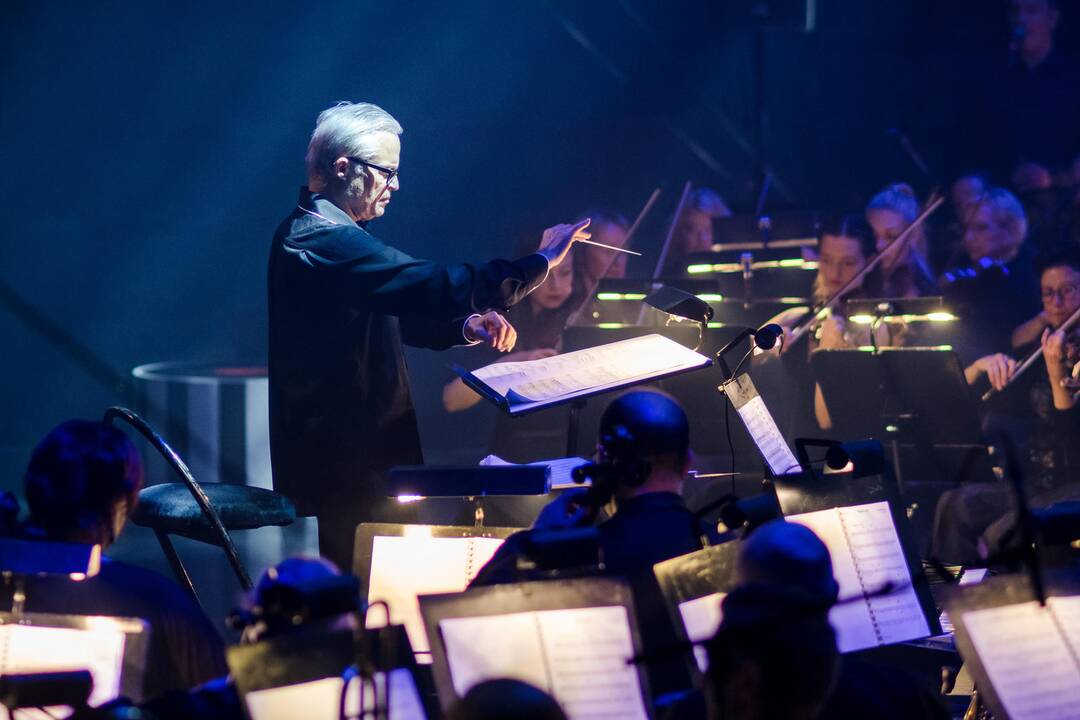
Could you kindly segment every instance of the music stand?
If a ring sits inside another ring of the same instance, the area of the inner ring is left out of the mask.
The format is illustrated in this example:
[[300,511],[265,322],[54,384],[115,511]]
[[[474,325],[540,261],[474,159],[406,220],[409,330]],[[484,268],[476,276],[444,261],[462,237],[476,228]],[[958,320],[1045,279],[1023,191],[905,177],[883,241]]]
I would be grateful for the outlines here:
[[783,516],[790,521],[796,516],[831,510],[872,510],[877,507],[886,506],[914,596],[927,627],[926,636],[938,635],[942,632],[936,608],[916,545],[913,540],[904,508],[899,499],[897,484],[886,463],[885,472],[878,475],[858,477],[846,472],[828,473],[822,476],[801,473],[771,479]]
[[[421,596],[421,610],[432,646],[434,679],[443,710],[447,709],[475,682],[498,677],[520,677],[541,687],[553,695],[573,718],[576,705],[603,700],[610,715],[632,719],[650,717],[649,688],[642,666],[627,665],[627,661],[638,655],[642,646],[631,589],[625,580],[605,576],[489,586],[452,594]],[[560,664],[560,654],[566,650],[594,656],[585,668]],[[487,667],[466,666],[461,651],[464,643],[475,661]],[[535,646],[535,652],[523,654],[517,648]],[[598,633],[605,636],[601,642],[590,636]],[[467,643],[458,642],[461,635],[467,635]],[[513,622],[512,632],[502,627]]]
[[722,544],[710,546],[691,553],[657,563],[653,569],[679,639],[694,644],[693,650],[697,672],[704,672],[707,668],[707,653],[701,643],[715,635],[721,618],[719,605],[724,595],[734,587],[736,564],[741,544],[737,539]]
[[[815,351],[810,358],[813,372],[824,396],[836,434],[842,437],[869,437],[891,444],[893,465],[900,487],[904,488],[910,475],[925,476],[929,468],[950,482],[993,480],[993,474],[976,407],[957,355],[947,348],[885,348],[875,352],[846,349]],[[919,458],[926,458],[928,463],[920,467]]]
[[[297,717],[338,717],[345,671],[358,660],[357,637],[352,629],[329,629],[322,625],[298,632],[254,643],[234,645],[226,649],[227,662],[245,713],[252,720],[290,720]],[[390,697],[389,717],[398,720],[426,720],[428,713],[419,692],[415,664],[406,663],[389,671]],[[360,697],[354,693],[350,698],[351,716],[357,715]],[[364,688],[364,709],[370,713],[374,697]]]
[[[494,527],[415,525],[384,523],[361,523],[356,528],[353,571],[363,584],[363,596],[370,602],[384,599],[390,606],[390,623],[405,625],[412,646],[421,662],[430,662],[429,645],[416,599],[419,595],[463,591],[505,539],[520,529]],[[402,607],[406,595],[412,598],[409,607]],[[376,552],[387,552],[387,558],[376,558]]]
[[4,613],[0,614],[0,675],[8,672],[29,673],[88,669],[95,680],[88,704],[95,706],[119,696],[128,697],[138,702],[143,700],[143,682],[146,656],[149,643],[149,628],[146,622],[137,618],[38,613]]
[[[1047,608],[1039,608],[1035,590],[1027,574],[992,576],[979,584],[950,587],[944,602],[945,610],[954,624],[956,646],[974,680],[978,693],[995,717],[1004,720],[1050,716],[1050,707],[1075,713],[1080,692],[1080,648],[1076,641],[1075,622],[1063,621],[1060,616],[1040,629],[1051,629],[1046,637],[1021,623]],[[1074,602],[1080,593],[1080,580],[1074,572],[1047,572],[1045,590],[1051,607],[1055,598],[1071,598]],[[985,626],[978,632],[981,648],[973,632],[971,613],[995,609],[1006,610],[1011,606],[1027,616],[993,618],[992,632],[987,635]],[[994,680],[1009,680],[1010,669],[1018,673],[1014,680],[1032,682],[1018,692],[1015,682],[1002,687]],[[1048,644],[1055,647],[1064,664],[1046,667],[1053,653]],[[1029,705],[1033,699],[1038,706],[1040,700],[1045,703],[1044,714]],[[1068,646],[1071,651],[1062,652],[1059,643]],[[1035,678],[1022,676],[1033,671]],[[1006,636],[1008,632],[1017,633],[1016,637]],[[1071,640],[1068,630],[1070,625],[1073,632]]]

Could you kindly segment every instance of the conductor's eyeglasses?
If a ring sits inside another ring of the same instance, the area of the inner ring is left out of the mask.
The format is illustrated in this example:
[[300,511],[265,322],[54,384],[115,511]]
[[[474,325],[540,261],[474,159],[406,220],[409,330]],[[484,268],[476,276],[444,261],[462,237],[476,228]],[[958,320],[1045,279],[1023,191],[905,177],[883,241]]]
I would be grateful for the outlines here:
[[356,157],[347,156],[347,159],[378,171],[382,173],[385,177],[388,186],[398,174],[400,170],[388,168]]
[[1052,300],[1056,295],[1062,302],[1073,301],[1080,293],[1080,286],[1073,284],[1066,284],[1057,289],[1049,288],[1041,288],[1041,296],[1044,301]]

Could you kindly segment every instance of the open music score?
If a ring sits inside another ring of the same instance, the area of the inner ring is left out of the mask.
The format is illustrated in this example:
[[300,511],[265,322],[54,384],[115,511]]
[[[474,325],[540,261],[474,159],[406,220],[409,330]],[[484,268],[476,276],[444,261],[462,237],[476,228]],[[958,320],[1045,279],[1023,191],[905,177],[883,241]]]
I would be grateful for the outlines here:
[[800,466],[774,419],[754,385],[749,373],[745,373],[725,383],[722,387],[731,401],[750,436],[768,465],[771,473],[775,477],[799,471]]
[[966,630],[997,696],[1011,720],[1077,720],[1080,716],[1080,596],[1048,598],[1045,607],[1034,601],[974,610],[962,613],[960,621]]
[[837,633],[837,646],[842,653],[927,637],[930,629],[912,583],[912,579],[887,501],[882,501],[786,516],[786,520],[808,526],[824,543],[829,551],[841,599],[874,592],[889,583],[895,590],[891,593],[835,606],[830,612],[830,621]]
[[[495,537],[437,537],[417,533],[403,536],[375,536],[373,540],[368,596],[368,602],[385,601],[389,607],[391,624],[404,624],[414,653],[428,653],[430,649],[417,599],[418,595],[463,591],[505,540]],[[368,628],[385,626],[383,613],[370,613]]]
[[519,362],[495,363],[472,372],[458,371],[465,383],[482,395],[512,414],[624,387],[682,372],[711,365],[710,359],[658,334],[643,336],[536,360]]
[[[298,718],[339,718],[340,700],[344,682],[341,677],[330,677],[296,684],[270,688],[248,692],[244,697],[245,706],[252,720],[294,720]],[[403,668],[389,672],[389,720],[426,720],[427,716],[411,673]],[[350,685],[345,704],[347,718],[360,716],[359,683],[354,680]],[[364,711],[371,714],[375,711],[373,692],[370,682],[364,684]]]
[[528,682],[549,692],[558,700],[571,720],[589,720],[614,717],[645,720],[647,716],[636,667],[626,662],[635,654],[626,607],[609,606],[523,612],[492,616],[449,618],[438,622],[455,691],[461,697],[475,684],[488,679],[510,677]]

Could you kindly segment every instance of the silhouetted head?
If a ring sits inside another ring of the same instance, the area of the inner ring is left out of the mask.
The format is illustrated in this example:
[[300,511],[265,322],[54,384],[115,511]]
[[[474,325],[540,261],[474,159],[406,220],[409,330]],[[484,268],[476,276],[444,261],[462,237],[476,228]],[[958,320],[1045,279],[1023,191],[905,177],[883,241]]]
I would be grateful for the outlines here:
[[672,482],[681,482],[689,462],[689,424],[686,414],[679,404],[669,395],[654,390],[634,390],[619,396],[605,410],[600,423],[599,450],[603,460],[618,463],[647,465],[640,481],[668,476]]
[[472,687],[451,709],[447,715],[447,720],[504,720],[509,717],[518,720],[566,720],[566,715],[555,700],[542,690],[520,680],[508,679],[496,679],[482,682]]
[[811,530],[799,524],[776,520],[764,524],[752,532],[741,548],[737,564],[737,584],[763,584],[784,585],[800,589],[810,596],[819,598],[824,602],[833,602],[838,596],[838,586],[834,578],[830,555],[826,546]]
[[722,621],[717,634],[708,644],[709,659],[708,680],[711,718],[744,718],[807,719],[816,717],[830,693],[838,672],[839,658],[834,631],[827,616],[839,593],[827,548],[813,532],[797,524],[773,520],[754,531],[741,548],[737,569],[737,587],[722,600]]
[[25,473],[25,492],[29,509],[29,528],[49,540],[100,544],[106,546],[116,539],[134,508],[143,482],[143,470],[137,449],[121,431],[103,422],[72,420],[55,427],[35,448]]

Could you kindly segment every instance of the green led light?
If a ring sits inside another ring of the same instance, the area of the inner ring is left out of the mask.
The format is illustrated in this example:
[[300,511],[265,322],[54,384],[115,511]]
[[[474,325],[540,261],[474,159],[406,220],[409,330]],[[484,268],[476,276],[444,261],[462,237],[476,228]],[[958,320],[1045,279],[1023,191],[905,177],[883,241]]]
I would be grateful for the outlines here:
[[645,299],[645,294],[641,293],[628,293],[606,292],[597,293],[597,300],[604,301],[639,301]]
[[793,258],[791,259],[783,259],[778,262],[779,267],[799,267],[803,266],[805,261],[800,258]]
[[852,322],[858,324],[870,324],[874,322],[874,317],[870,315],[862,314],[854,315],[847,318]]
[[687,267],[687,274],[699,274],[708,273],[712,271],[712,264],[698,264],[696,265],[691,265]]
[[719,294],[713,294],[706,293],[702,294],[698,294],[697,297],[702,300],[708,302],[720,302],[723,300],[723,296]]
[[954,321],[958,319],[956,316],[951,313],[942,311],[944,312],[931,312],[926,315],[926,319],[932,322],[945,322]]
[[625,323],[615,322],[603,322],[597,324],[597,327],[601,329],[619,329],[625,327]]

